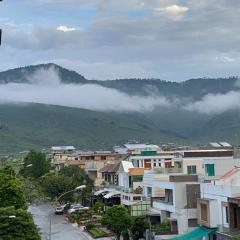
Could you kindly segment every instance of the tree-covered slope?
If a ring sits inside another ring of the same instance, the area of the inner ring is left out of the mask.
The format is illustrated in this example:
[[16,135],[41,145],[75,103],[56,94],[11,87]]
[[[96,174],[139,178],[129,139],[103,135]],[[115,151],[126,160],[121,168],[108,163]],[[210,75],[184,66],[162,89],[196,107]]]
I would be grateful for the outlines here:
[[36,104],[20,105],[0,105],[0,119],[1,123],[0,136],[0,152],[20,151],[31,148],[39,147],[48,147],[52,145],[74,145],[81,149],[109,149],[116,144],[120,144],[133,140],[156,143],[173,141],[181,143],[184,139],[169,132],[163,131],[152,121],[141,114],[135,114],[105,113],[86,110],[75,108],[69,108],[56,106]]

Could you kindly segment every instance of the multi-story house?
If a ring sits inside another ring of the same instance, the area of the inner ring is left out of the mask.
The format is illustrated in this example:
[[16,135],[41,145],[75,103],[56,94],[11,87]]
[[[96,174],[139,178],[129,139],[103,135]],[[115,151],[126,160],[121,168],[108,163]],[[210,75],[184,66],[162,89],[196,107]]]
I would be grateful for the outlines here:
[[51,163],[53,167],[54,165],[55,170],[59,171],[64,165],[69,158],[71,158],[76,155],[76,148],[73,146],[55,146],[51,147],[50,153]]
[[240,159],[234,157],[234,153],[233,149],[197,149],[193,150],[177,151],[175,153],[174,162],[178,162],[180,167],[182,168],[182,172],[188,174],[196,174],[203,175],[209,179],[217,179],[224,175],[226,171],[231,170],[236,165],[240,164]]
[[119,168],[118,173],[118,185],[121,190],[121,204],[127,207],[129,210],[132,216],[135,216],[146,215],[147,210],[150,208],[150,200],[143,197],[142,193],[143,187],[143,182],[144,168],[134,168],[132,162],[128,161],[122,161]]
[[232,236],[240,234],[240,167],[235,167],[229,171],[218,180],[207,183],[201,183],[201,197],[198,201],[198,223],[202,226],[210,228],[217,228],[216,237],[217,240],[228,240],[232,239]]
[[156,170],[146,171],[143,178],[143,196],[147,198],[151,198],[151,208],[148,214],[149,214],[152,223],[160,222],[159,223],[167,219],[171,222],[171,232],[182,234],[187,232],[193,227],[197,227],[197,199],[200,194],[200,186],[197,175],[190,175],[173,173],[169,174],[165,172],[165,174],[159,173]]

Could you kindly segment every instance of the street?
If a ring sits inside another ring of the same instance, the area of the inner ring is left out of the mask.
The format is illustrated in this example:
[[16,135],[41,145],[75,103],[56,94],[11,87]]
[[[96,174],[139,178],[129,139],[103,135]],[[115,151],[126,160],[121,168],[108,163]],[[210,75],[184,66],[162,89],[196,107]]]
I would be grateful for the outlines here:
[[29,211],[33,214],[34,220],[40,229],[42,235],[42,239],[45,240],[79,240],[77,239],[87,240],[92,239],[89,235],[84,232],[81,231],[78,227],[68,223],[64,216],[60,215],[55,215],[54,210],[50,205],[45,204],[43,205],[32,205],[29,207]]

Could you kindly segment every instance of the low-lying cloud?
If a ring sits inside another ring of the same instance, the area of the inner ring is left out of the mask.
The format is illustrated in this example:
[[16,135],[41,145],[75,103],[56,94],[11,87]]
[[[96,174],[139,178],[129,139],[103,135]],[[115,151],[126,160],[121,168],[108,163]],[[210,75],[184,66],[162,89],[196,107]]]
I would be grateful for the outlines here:
[[86,109],[104,111],[136,111],[141,112],[154,110],[153,109],[158,106],[170,106],[171,104],[165,97],[157,97],[151,96],[147,97],[131,96],[113,89],[104,87],[94,84],[86,84],[82,85],[78,84],[62,84],[58,75],[54,67],[47,70],[43,69],[38,70],[32,75],[27,77],[30,83],[18,84],[12,83],[0,85],[0,102],[14,102],[37,103],[50,104],[71,107],[85,108]]
[[[225,94],[206,94],[201,100],[197,101],[182,99],[175,99],[159,96],[158,90],[154,91],[149,91],[149,96],[145,97],[137,96],[132,96],[114,89],[105,87],[95,84],[63,84],[56,69],[53,67],[48,69],[40,69],[33,74],[27,76],[29,83],[12,83],[0,85],[0,103],[4,103],[8,102],[13,103],[39,103],[81,108],[99,111],[138,112],[146,112],[151,111],[158,107],[180,108],[184,110],[206,114],[218,114],[230,110],[240,110],[240,90],[230,91]],[[240,81],[236,81],[236,86],[240,87]]]
[[231,91],[225,94],[208,94],[206,95],[199,101],[187,104],[184,108],[187,110],[192,111],[196,111],[201,113],[210,114],[217,114],[222,113],[229,110],[240,109],[240,91]]

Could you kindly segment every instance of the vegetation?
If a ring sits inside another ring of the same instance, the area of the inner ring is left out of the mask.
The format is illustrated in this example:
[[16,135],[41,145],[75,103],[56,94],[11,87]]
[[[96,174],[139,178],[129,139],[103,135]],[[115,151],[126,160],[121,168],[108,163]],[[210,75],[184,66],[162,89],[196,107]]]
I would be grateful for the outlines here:
[[[207,143],[212,140],[219,141],[223,139],[231,143],[240,144],[240,116],[239,111],[230,111],[215,116],[190,112],[175,108],[158,108],[151,112],[151,108],[147,113],[136,113],[99,112],[73,108],[61,107],[39,104],[18,105],[0,104],[0,148],[3,153],[17,152],[36,147],[45,148],[55,144],[60,145],[74,145],[79,148],[87,150],[92,149],[110,149],[114,145],[118,145],[130,140],[159,143],[159,142],[194,143]],[[0,83],[13,82],[28,82],[27,75],[32,73],[40,68],[56,67],[62,81],[66,83],[97,84],[106,87],[115,89],[131,95],[144,96],[152,95],[151,94],[176,98],[183,97],[189,99],[198,100],[207,94],[225,93],[237,89],[235,77],[214,79],[193,79],[180,83],[162,81],[157,79],[126,79],[110,81],[91,81],[76,73],[52,64],[32,66],[12,70],[0,73]],[[36,136],[36,129],[38,133]]]
[[21,174],[25,177],[29,177],[33,179],[37,179],[49,172],[50,168],[50,159],[49,161],[46,157],[46,154],[39,151],[33,150],[31,150],[24,159],[23,167],[20,171],[20,175]]
[[132,231],[133,240],[137,240],[144,237],[144,234],[149,227],[149,224],[147,220],[144,216],[139,216],[134,218],[133,219],[133,223],[131,233]]
[[77,166],[67,166],[69,167],[65,167],[60,170],[60,174],[61,174],[66,177],[71,177],[71,180],[72,188],[75,188],[81,185],[87,185],[85,186],[87,187],[82,190],[83,194],[86,193],[91,193],[92,191],[93,185],[94,183],[89,177],[85,171]]
[[[77,166],[68,166],[70,167],[65,167],[58,173],[48,173],[43,176],[40,180],[39,182],[41,187],[43,191],[46,195],[48,197],[52,200],[55,200],[62,194],[72,190],[81,185],[86,185],[86,188],[82,190],[76,195],[81,196],[82,196],[86,193],[92,192],[93,182],[88,176],[83,169],[81,169]],[[72,192],[68,194],[59,199],[61,201],[65,201],[65,202],[69,200],[72,201],[73,199],[73,193],[75,192]]]
[[0,169],[0,239],[7,240],[36,240],[41,239],[38,230],[33,221],[32,215],[26,211],[27,207],[25,196],[22,183],[21,178],[18,178],[16,173],[11,166],[6,166]]
[[17,209],[26,209],[26,202],[22,185],[22,183],[20,179],[16,178],[16,175],[14,171],[11,167],[6,167],[0,170],[0,208],[10,207],[13,206]]
[[106,233],[101,229],[92,224],[87,224],[86,227],[87,231],[94,237],[92,238],[98,238],[105,237],[106,235]]
[[130,230],[132,225],[132,220],[130,215],[127,209],[123,206],[119,205],[115,205],[114,207],[108,208],[104,216],[103,215],[102,223],[108,227],[111,230],[116,233],[117,237],[117,239],[120,239],[121,234],[127,230]]
[[33,221],[32,215],[25,210],[21,209],[16,209],[13,207],[10,207],[6,208],[0,208],[0,239],[5,240],[40,240],[41,238],[39,234],[39,232]]
[[[45,175],[44,175],[40,181],[40,185],[42,188],[42,189],[46,196],[52,200],[54,200],[62,194],[73,189],[72,184],[72,179],[63,175],[54,173],[49,173]],[[69,196],[68,196],[64,199],[69,199]]]

